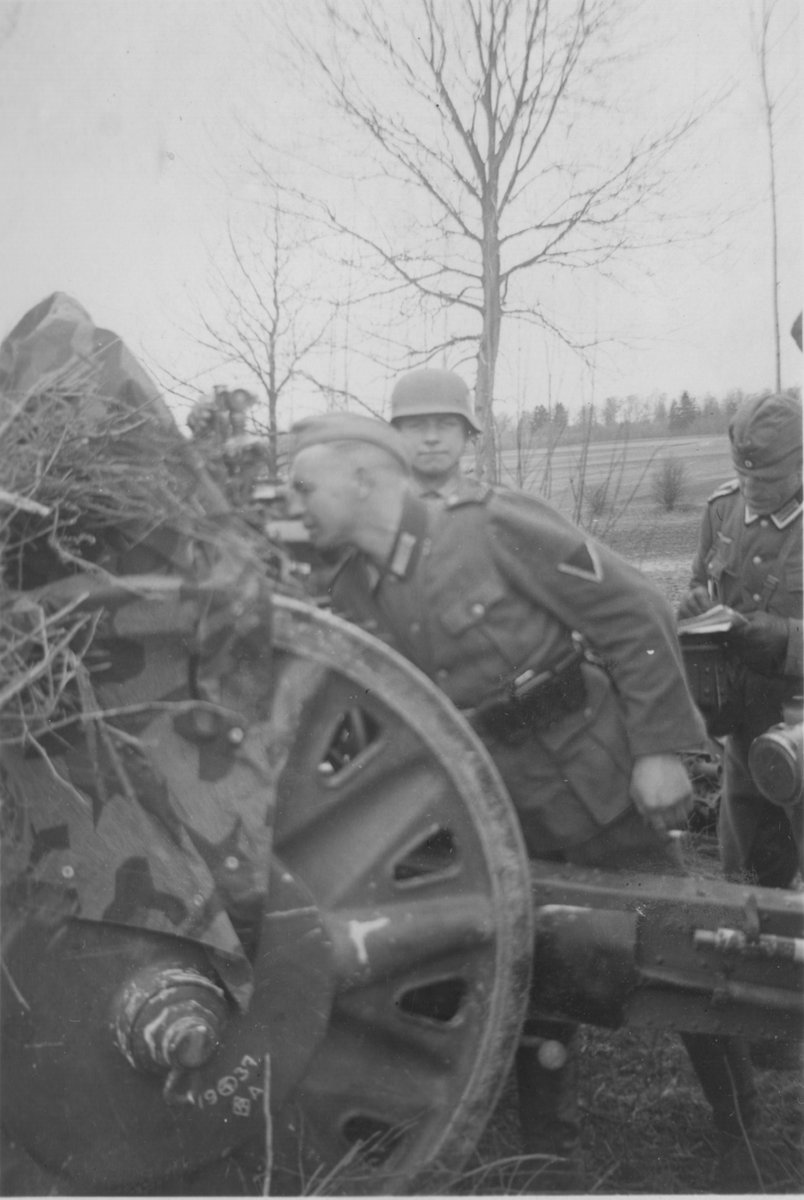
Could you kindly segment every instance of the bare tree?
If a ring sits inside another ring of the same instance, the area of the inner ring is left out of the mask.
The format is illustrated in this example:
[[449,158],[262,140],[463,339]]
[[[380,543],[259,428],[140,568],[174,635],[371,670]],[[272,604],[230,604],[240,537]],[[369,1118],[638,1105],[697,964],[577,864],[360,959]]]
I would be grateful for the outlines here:
[[[548,272],[603,265],[637,241],[635,214],[656,191],[665,155],[693,122],[688,116],[660,132],[644,133],[615,146],[617,122],[608,119],[606,96],[590,89],[595,70],[609,53],[607,40],[618,5],[612,0],[572,0],[560,5],[543,0],[419,0],[401,8],[387,0],[360,0],[352,6],[328,0],[316,25],[325,27],[325,43],[317,31],[296,35],[308,80],[315,70],[332,104],[369,140],[386,174],[408,189],[406,238],[400,245],[398,211],[372,227],[343,221],[330,201],[323,202],[331,227],[347,233],[387,271],[397,287],[413,290],[423,304],[460,311],[468,318],[422,356],[472,354],[476,362],[476,404],[485,430],[479,444],[479,465],[493,479],[495,475],[493,401],[503,319],[509,317],[527,321],[581,351],[584,343],[561,325],[550,307]],[[579,151],[578,126],[589,125],[601,132],[592,155]]]
[[277,201],[269,206],[260,237],[240,238],[227,227],[226,260],[212,264],[213,286],[222,312],[214,317],[201,313],[200,320],[204,333],[197,338],[200,345],[220,355],[227,364],[240,367],[256,383],[265,401],[265,421],[257,421],[269,442],[269,466],[275,472],[277,463],[278,416],[280,404],[293,381],[303,380],[321,388],[310,366],[315,352],[322,344],[333,318],[333,310],[325,301],[316,303],[310,281],[311,267],[299,265],[308,248],[304,233],[294,226],[294,218]]
[[772,253],[772,303],[774,342],[775,389],[781,391],[781,347],[779,303],[778,205],[775,136],[776,123],[780,97],[774,93],[769,76],[769,65],[773,47],[779,39],[788,33],[789,29],[782,30],[772,40],[770,30],[777,4],[775,0],[762,0],[755,40],[755,50],[760,78],[768,156],[768,168]]

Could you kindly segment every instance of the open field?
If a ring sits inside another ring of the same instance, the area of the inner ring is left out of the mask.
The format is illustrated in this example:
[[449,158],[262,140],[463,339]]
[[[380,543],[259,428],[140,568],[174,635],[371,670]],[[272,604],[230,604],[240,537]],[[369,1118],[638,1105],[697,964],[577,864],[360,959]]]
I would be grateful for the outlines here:
[[[726,436],[718,435],[593,443],[588,446],[585,464],[581,445],[560,445],[549,455],[543,450],[535,450],[530,457],[525,489],[545,499],[572,520],[581,483],[584,499],[581,504],[581,524],[600,540],[612,547],[651,577],[674,606],[683,593],[697,541],[701,515],[707,498],[722,482],[734,475]],[[672,458],[684,463],[685,481],[679,506],[671,512],[666,512],[651,497],[651,480],[661,461]],[[504,483],[510,485],[515,465],[513,451],[503,454]],[[605,501],[593,511],[590,499],[606,484]]]
[[[571,511],[581,477],[585,473],[585,489],[587,493],[609,479],[621,503],[633,495],[635,501],[650,502],[650,479],[656,465],[666,458],[676,458],[684,463],[690,479],[685,502],[698,506],[718,484],[734,474],[726,435],[719,435],[625,440],[590,443],[584,452],[584,446],[559,444],[552,452],[536,447],[524,457],[524,488],[542,495],[563,512]],[[514,485],[517,452],[507,451],[502,454],[503,484]]]

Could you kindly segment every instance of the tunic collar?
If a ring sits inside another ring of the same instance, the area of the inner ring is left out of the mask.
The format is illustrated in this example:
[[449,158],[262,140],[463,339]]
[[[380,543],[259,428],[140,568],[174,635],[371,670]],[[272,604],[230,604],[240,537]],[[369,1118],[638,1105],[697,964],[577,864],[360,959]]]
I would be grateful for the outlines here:
[[408,577],[416,566],[427,531],[428,519],[427,504],[421,499],[409,493],[405,498],[403,510],[396,538],[383,574],[402,579]]
[[[779,530],[784,529],[800,516],[804,508],[801,493],[797,492],[787,503],[768,517]],[[744,520],[746,525],[754,524],[761,517],[752,511],[746,503],[744,511]]]

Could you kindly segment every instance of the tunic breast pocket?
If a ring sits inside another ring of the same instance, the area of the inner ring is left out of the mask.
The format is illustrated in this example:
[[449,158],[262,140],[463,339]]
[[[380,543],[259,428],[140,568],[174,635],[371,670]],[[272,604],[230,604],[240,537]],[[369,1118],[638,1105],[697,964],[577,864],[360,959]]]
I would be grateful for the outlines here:
[[780,602],[784,609],[781,615],[801,619],[804,606],[804,586],[802,578],[802,565],[795,566],[788,566],[784,572],[784,590],[783,595],[777,598],[777,605],[771,604],[770,608],[772,612]]
[[723,539],[714,549],[706,565],[707,574],[713,585],[715,598],[723,602],[727,602],[734,597],[734,593],[739,577],[739,563],[730,539]]
[[440,613],[440,621],[443,627],[451,636],[457,637],[482,624],[491,610],[505,600],[506,592],[500,581],[492,579],[475,582],[457,599]]

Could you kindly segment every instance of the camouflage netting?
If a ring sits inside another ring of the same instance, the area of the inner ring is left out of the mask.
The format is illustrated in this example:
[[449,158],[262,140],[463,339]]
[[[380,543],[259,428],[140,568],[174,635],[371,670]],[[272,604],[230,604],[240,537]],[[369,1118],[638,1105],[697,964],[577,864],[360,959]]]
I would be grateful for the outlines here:
[[0,744],[38,737],[57,715],[66,718],[88,697],[79,662],[90,641],[94,617],[76,612],[74,600],[55,607],[42,603],[37,589],[79,571],[102,577],[159,572],[197,578],[221,559],[261,557],[267,566],[273,558],[237,520],[191,445],[183,438],[155,386],[117,336],[94,325],[83,307],[61,292],[34,307],[0,345],[0,565],[3,627],[0,636]]
[[[218,954],[218,970],[239,999],[249,988],[237,912],[243,898],[264,895],[270,861],[270,827],[281,748],[270,763],[265,752],[270,736],[272,578],[267,578],[276,552],[239,520],[172,419],[155,386],[116,335],[97,327],[77,302],[59,292],[29,311],[0,346],[0,779],[4,899],[13,918],[5,933],[26,916],[47,920],[69,914],[191,937]],[[220,878],[220,846],[240,853],[245,878]]]
[[87,566],[98,566],[117,574],[183,565],[178,557],[188,549],[181,537],[207,540],[215,534],[209,518],[227,510],[226,502],[182,437],[154,385],[115,335],[95,327],[84,310],[68,297],[58,293],[29,312],[0,346],[0,430],[3,450],[0,471],[0,545],[3,557],[3,579],[11,587],[28,589]]

